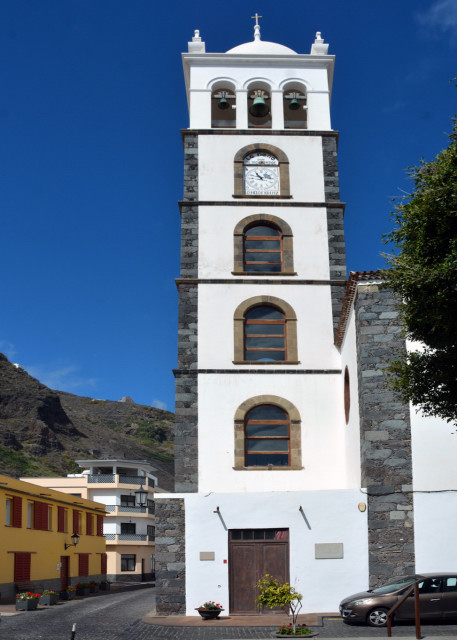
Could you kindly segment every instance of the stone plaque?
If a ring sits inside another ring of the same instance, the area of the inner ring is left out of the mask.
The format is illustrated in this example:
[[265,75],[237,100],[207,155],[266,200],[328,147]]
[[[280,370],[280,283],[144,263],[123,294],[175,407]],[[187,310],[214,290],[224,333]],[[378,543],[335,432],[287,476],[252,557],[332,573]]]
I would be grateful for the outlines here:
[[315,559],[343,559],[343,543],[319,543],[315,545]]

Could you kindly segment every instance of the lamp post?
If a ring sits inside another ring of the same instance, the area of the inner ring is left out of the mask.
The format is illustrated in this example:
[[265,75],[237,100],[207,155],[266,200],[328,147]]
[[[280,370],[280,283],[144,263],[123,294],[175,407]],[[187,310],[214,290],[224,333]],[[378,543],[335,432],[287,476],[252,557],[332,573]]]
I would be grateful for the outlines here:
[[135,501],[137,506],[141,507],[145,507],[147,503],[147,497],[148,493],[147,492],[143,487],[143,482],[142,480],[140,488],[138,490],[134,492],[135,494]]
[[71,537],[72,543],[73,544],[70,544],[64,543],[64,547],[66,551],[68,548],[73,546],[76,547],[79,542],[80,538],[78,534],[77,533],[73,533]]

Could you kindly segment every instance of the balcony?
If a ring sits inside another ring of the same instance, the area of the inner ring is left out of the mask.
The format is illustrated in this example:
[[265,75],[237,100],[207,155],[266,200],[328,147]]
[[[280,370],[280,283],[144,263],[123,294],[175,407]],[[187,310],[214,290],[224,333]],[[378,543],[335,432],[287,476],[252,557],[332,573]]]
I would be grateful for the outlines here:
[[119,544],[132,543],[135,545],[139,544],[142,546],[146,546],[152,544],[155,540],[155,536],[151,535],[143,534],[113,534],[109,533],[104,536],[106,540],[107,545]]
[[154,480],[146,476],[133,476],[113,474],[95,474],[87,476],[89,484],[117,484],[115,485],[124,484],[138,486],[145,484],[149,487],[154,487]]
[[134,515],[146,514],[146,516],[151,516],[155,514],[155,506],[138,507],[136,506],[110,505],[106,505],[105,508],[107,513],[111,516],[119,516],[122,514],[128,513]]

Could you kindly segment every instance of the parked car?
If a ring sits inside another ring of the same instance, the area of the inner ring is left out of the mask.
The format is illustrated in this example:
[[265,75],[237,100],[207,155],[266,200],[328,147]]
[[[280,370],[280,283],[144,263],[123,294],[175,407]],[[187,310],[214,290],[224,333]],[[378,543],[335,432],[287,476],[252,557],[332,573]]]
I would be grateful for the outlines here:
[[[354,594],[341,600],[339,611],[346,623],[362,623],[377,627],[385,626],[387,622],[387,613],[401,598],[412,583],[419,579],[419,592],[420,614],[421,620],[443,620],[457,618],[457,573],[426,573],[394,579],[390,582],[380,587]],[[415,603],[413,591],[393,615],[394,620],[415,620]]]

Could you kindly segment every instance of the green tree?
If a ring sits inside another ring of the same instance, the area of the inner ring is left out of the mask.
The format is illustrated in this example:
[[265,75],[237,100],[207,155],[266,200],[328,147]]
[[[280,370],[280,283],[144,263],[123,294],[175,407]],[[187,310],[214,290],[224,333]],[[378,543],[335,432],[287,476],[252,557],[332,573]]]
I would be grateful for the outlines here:
[[436,415],[448,421],[457,421],[457,118],[454,117],[450,143],[432,162],[421,161],[420,166],[409,168],[409,175],[414,184],[414,192],[396,205],[392,217],[396,227],[383,239],[394,246],[394,254],[387,256],[388,269],[385,273],[389,285],[400,299],[406,337],[413,341],[421,343],[422,347],[398,358],[390,367],[392,385],[404,399],[421,408],[425,415]]
[[296,634],[296,626],[298,613],[302,607],[301,601],[303,596],[299,593],[287,582],[282,584],[275,578],[273,578],[269,573],[259,579],[256,586],[259,590],[259,595],[256,599],[257,603],[265,606],[271,609],[275,607],[287,607],[290,612],[292,620],[292,633]]

